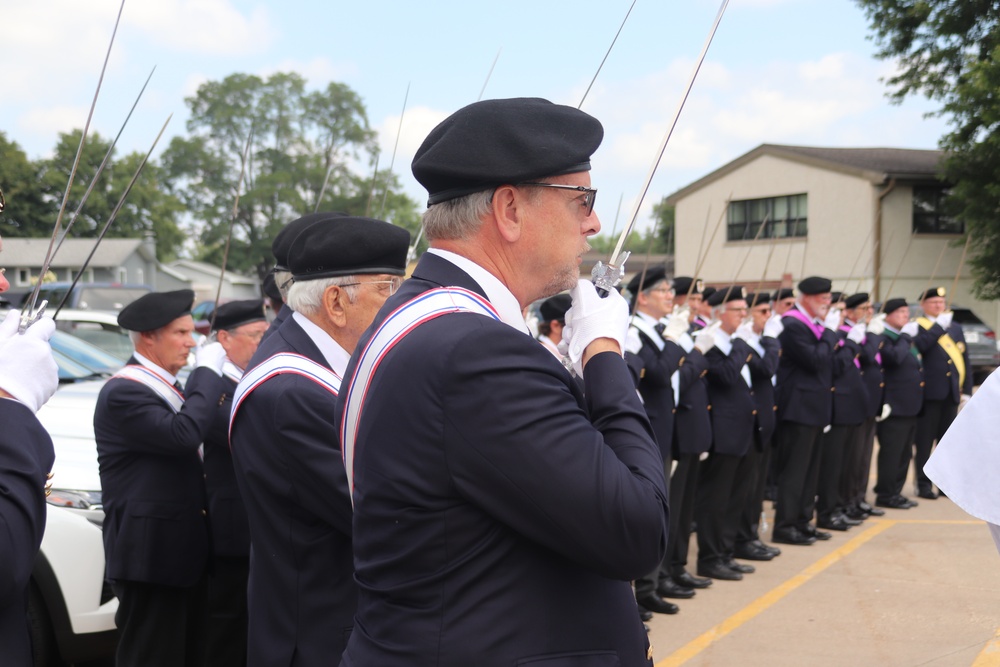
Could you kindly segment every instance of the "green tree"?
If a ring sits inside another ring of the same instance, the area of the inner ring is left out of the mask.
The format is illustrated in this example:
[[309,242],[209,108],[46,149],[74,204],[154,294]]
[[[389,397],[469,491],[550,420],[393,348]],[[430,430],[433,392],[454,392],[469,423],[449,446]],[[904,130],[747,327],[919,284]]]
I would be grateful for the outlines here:
[[675,229],[674,225],[675,221],[675,207],[668,204],[665,199],[653,206],[653,215],[656,222],[656,226],[658,238],[658,244],[661,249],[660,252],[673,255],[675,251],[675,241],[674,237]]
[[[412,230],[418,223],[414,202],[400,193],[399,184],[392,174],[355,174],[351,167],[359,162],[372,164],[377,151],[376,134],[371,130],[360,97],[345,84],[331,83],[323,90],[307,91],[305,78],[295,73],[277,73],[266,78],[240,73],[200,85],[195,95],[185,100],[192,112],[187,127],[191,136],[174,139],[162,158],[170,189],[181,199],[197,226],[200,258],[217,264],[221,263],[242,168],[244,175],[227,265],[235,270],[253,270],[262,277],[274,261],[270,251],[271,238],[290,220],[314,210],[334,210],[356,215],[380,215],[382,195],[387,203],[381,217]],[[242,157],[252,128],[253,138],[245,165]]]
[[[148,160],[106,235],[112,238],[142,238],[146,232],[152,232],[156,238],[158,259],[164,261],[174,258],[184,238],[178,222],[183,210],[181,201],[161,187],[162,170],[152,162]],[[99,234],[142,161],[144,153],[134,152],[119,158],[113,153],[75,222],[68,232],[70,238],[93,238]],[[41,187],[49,204],[50,218],[45,234],[49,236],[64,195],[67,180],[78,148],[81,133],[80,129],[67,133],[61,133],[52,157],[39,163]],[[77,171],[62,221],[63,228],[67,226],[111,145],[110,141],[93,132],[88,138]]]
[[38,166],[30,160],[17,143],[9,140],[4,133],[0,131],[0,188],[3,192],[6,202],[4,210],[0,214],[0,236],[19,237],[38,237],[51,236],[55,213],[41,186]]
[[950,213],[963,222],[970,237],[970,262],[978,296],[988,299],[1000,298],[1000,124],[1000,5],[994,0],[856,0],[868,17],[878,49],[877,57],[899,62],[898,73],[887,79],[890,98],[898,103],[909,96],[920,94],[941,104],[936,114],[948,118],[953,129],[940,139],[940,146],[946,153],[940,177],[953,185],[947,204]]

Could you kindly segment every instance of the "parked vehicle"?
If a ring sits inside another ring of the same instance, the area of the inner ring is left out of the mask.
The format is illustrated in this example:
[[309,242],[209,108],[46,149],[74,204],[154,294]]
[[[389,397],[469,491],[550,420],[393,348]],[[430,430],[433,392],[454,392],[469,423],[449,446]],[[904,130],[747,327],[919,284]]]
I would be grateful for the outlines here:
[[59,312],[56,322],[57,329],[69,333],[101,349],[115,357],[123,363],[128,360],[133,351],[133,346],[128,332],[117,323],[117,314],[103,311],[70,309],[65,308]]
[[43,283],[37,301],[48,300],[53,313],[68,293],[69,295],[63,307],[81,310],[102,310],[116,313],[127,305],[145,294],[153,291],[152,287],[147,285],[112,283],[79,283],[69,291],[72,283],[68,282]]

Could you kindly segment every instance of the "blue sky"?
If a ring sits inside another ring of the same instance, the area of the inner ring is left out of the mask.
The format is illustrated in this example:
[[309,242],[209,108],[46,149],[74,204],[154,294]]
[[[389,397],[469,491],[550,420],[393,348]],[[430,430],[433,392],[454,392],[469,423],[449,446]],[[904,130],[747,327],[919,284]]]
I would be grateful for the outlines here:
[[[361,95],[383,147],[380,169],[388,166],[408,85],[410,90],[393,168],[412,197],[422,202],[425,194],[408,170],[413,153],[428,131],[449,113],[477,98],[496,57],[484,97],[541,96],[560,103],[578,105],[632,0],[506,0],[499,2],[437,0],[344,2],[303,0],[128,0],[91,128],[113,137],[152,66],[158,69],[121,141],[122,149],[146,151],[169,112],[175,113],[166,137],[184,133],[187,110],[183,100],[202,82],[241,72],[262,74],[298,70],[317,89],[332,81],[344,82]],[[639,215],[638,226],[648,225],[651,204],[760,144],[934,148],[947,124],[922,116],[935,108],[920,98],[893,107],[879,79],[893,72],[893,64],[876,60],[865,16],[850,0],[732,0]],[[719,0],[639,0],[583,107],[605,124],[606,139],[594,158],[593,183],[600,191],[596,209],[609,232],[622,197],[622,220],[630,213],[719,6]],[[58,132],[83,126],[120,0],[0,0],[0,128],[35,158],[51,150]]]

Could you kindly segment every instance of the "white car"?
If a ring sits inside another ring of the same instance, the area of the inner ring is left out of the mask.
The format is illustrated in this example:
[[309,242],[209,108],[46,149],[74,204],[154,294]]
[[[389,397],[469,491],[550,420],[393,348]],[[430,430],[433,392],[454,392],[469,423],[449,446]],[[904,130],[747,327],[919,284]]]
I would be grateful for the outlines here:
[[114,617],[119,605],[104,577],[105,561],[101,527],[104,519],[93,419],[97,398],[104,379],[63,384],[37,416],[52,438],[56,454],[45,531],[30,585],[28,615],[37,667],[45,667],[112,656],[117,642],[117,633]]
[[64,309],[59,312],[56,322],[57,328],[84,340],[116,357],[123,362],[127,361],[133,351],[133,346],[127,331],[118,324],[116,313],[106,311],[90,310]]

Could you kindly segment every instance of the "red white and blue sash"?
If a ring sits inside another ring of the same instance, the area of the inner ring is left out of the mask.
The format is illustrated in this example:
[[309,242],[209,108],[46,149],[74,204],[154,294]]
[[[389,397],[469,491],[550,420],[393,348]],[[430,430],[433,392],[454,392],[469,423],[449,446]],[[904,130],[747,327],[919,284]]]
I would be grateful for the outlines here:
[[245,374],[239,382],[234,395],[229,424],[229,434],[231,438],[232,427],[238,410],[246,398],[258,387],[271,378],[283,374],[295,374],[309,379],[330,392],[335,399],[338,395],[342,378],[332,370],[300,354],[286,352],[275,354]]
[[396,309],[380,325],[358,357],[354,378],[347,390],[340,435],[346,472],[353,505],[353,472],[354,454],[365,400],[374,375],[388,352],[401,340],[418,326],[444,315],[466,312],[479,314],[500,321],[501,317],[489,302],[475,292],[459,287],[445,287],[427,291]]
[[161,398],[171,408],[174,413],[178,413],[183,405],[185,400],[183,394],[158,374],[141,365],[131,364],[124,367],[112,376],[112,379],[121,378],[137,382],[149,388]]

